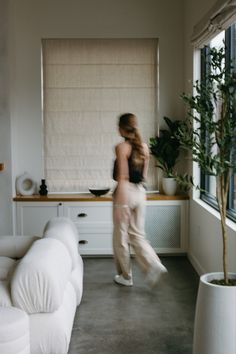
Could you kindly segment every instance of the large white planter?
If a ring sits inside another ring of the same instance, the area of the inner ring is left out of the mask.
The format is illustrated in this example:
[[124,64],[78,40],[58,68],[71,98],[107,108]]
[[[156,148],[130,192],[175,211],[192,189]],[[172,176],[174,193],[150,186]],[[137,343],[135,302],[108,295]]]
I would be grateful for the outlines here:
[[167,177],[163,177],[162,180],[162,186],[164,194],[169,195],[175,195],[177,188],[177,183],[175,179],[176,178]]
[[[223,279],[223,273],[209,273],[200,277],[200,281],[198,293],[195,317],[194,333],[193,350],[193,354],[236,354],[236,286],[222,286],[209,283],[212,279]],[[230,278],[236,278],[236,274],[229,273]]]

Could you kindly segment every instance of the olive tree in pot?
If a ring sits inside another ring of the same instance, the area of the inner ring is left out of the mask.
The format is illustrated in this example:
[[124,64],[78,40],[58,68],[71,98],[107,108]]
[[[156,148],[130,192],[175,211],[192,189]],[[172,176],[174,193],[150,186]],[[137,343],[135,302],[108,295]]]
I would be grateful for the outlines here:
[[170,195],[175,195],[177,187],[176,179],[177,175],[174,170],[176,163],[180,153],[180,143],[177,138],[176,135],[179,127],[180,121],[171,121],[168,117],[164,117],[164,119],[169,129],[161,129],[158,136],[150,138],[150,142],[149,140],[151,154],[156,158],[157,162],[157,166],[162,170],[164,174],[162,180],[162,187],[165,194]]
[[223,247],[222,261],[223,265],[223,272],[204,274],[200,279],[196,310],[194,332],[194,354],[236,354],[235,332],[236,320],[236,274],[228,272],[228,244],[226,220],[227,197],[229,190],[229,182],[232,175],[236,170],[235,148],[236,144],[236,73],[232,70],[227,70],[225,64],[225,54],[223,48],[211,48],[208,57],[211,69],[203,83],[196,80],[194,85],[195,95],[183,95],[183,98],[189,109],[186,118],[181,124],[178,135],[181,145],[191,151],[193,159],[205,173],[216,178],[216,197],[220,214],[221,231]]

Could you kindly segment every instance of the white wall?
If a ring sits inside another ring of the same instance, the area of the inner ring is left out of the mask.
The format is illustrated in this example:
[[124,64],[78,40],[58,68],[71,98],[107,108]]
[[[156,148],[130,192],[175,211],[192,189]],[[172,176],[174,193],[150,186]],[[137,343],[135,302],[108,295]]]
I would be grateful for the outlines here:
[[7,4],[7,0],[0,0],[0,162],[5,163],[5,170],[0,173],[0,234],[12,234],[11,203],[11,142],[10,121],[8,95],[8,67],[7,60],[8,56],[7,51]]
[[[11,206],[11,189],[14,196],[15,177],[27,170],[38,183],[43,176],[43,159],[42,155],[43,147],[41,104],[41,38],[141,38],[158,37],[160,41],[160,109],[159,115],[161,119],[165,115],[175,118],[181,118],[183,111],[179,95],[183,90],[184,57],[183,44],[184,17],[183,10],[183,0],[118,0],[85,0],[11,0],[5,1],[1,0],[1,6],[9,4],[9,10],[4,8],[1,12],[2,26],[5,26],[5,20],[8,19],[9,38],[5,31],[1,32],[5,43],[9,39],[9,54],[8,61],[6,61],[6,53],[1,55],[2,60],[9,64],[10,76],[10,92],[9,96],[3,83],[5,97],[10,103],[10,122],[7,111],[1,115],[1,152],[3,159],[7,166],[7,170],[0,175],[0,186],[3,191],[4,195],[0,205],[4,204],[1,223],[1,230],[11,230],[11,214],[8,210]],[[11,149],[12,147],[12,181],[10,163]],[[3,65],[1,73],[6,72]]]
[[[222,243],[219,217],[217,213],[203,203],[196,200],[190,200],[190,226],[189,253],[189,257],[195,267],[200,274],[213,271],[222,271]],[[193,48],[189,41],[192,33],[193,27],[210,8],[214,4],[215,0],[197,0],[185,0],[185,90],[188,91],[191,87],[191,81],[193,78]],[[229,245],[229,267],[231,271],[236,271],[236,259],[235,255],[236,245],[236,224],[230,223],[232,227],[228,227]]]
[[[190,206],[190,228],[189,251],[189,257],[192,263],[199,274],[215,271],[222,271],[222,247],[221,228],[218,213],[203,205],[204,203],[195,201],[191,201]],[[236,272],[236,261],[235,257],[236,243],[236,226],[233,222],[229,222],[230,226],[227,229],[228,233],[229,245],[228,249],[229,253],[229,270],[235,272]]]
[[13,179],[25,171],[29,172],[38,183],[43,176],[42,140],[41,93],[41,61],[40,54],[42,38],[141,38],[158,37],[160,41],[160,118],[164,115],[179,119],[182,115],[182,104],[178,96],[183,90],[183,5],[183,0],[118,0],[85,0],[10,0],[10,29],[11,107],[13,162]]
[[184,19],[185,23],[184,32],[184,45],[185,55],[184,64],[185,70],[184,74],[185,80],[185,90],[189,90],[193,77],[193,47],[191,43],[191,36],[193,31],[193,27],[207,12],[213,5],[217,0],[197,0],[199,1],[191,0],[184,0]]

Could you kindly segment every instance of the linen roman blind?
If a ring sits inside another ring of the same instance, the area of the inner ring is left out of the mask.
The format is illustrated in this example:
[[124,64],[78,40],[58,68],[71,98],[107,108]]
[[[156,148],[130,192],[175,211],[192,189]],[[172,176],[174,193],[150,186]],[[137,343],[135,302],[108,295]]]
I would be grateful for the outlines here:
[[[43,73],[43,112],[44,134],[44,160],[45,176],[50,192],[80,192],[87,191],[89,187],[113,186],[112,171],[114,156],[114,145],[120,141],[117,128],[117,117],[122,113],[131,112],[137,115],[140,129],[144,140],[148,143],[150,137],[155,135],[157,122],[157,65],[158,41],[154,39],[46,39],[42,41]],[[156,187],[156,176],[154,162],[150,163],[148,186],[151,189]]]
[[195,47],[202,47],[207,44],[208,44],[210,40],[223,30],[227,29],[236,19],[236,0],[217,0],[214,5],[198,23],[194,26],[193,31],[192,38],[192,42]]

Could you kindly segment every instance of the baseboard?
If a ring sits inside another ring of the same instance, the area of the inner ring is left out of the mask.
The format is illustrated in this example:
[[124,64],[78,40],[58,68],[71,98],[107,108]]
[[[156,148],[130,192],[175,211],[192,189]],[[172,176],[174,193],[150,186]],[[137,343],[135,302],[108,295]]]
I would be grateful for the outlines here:
[[[165,257],[188,257],[188,256],[186,252],[183,252],[179,253],[158,253],[158,255],[160,258]],[[98,254],[91,255],[81,254],[81,257],[84,258],[113,258],[113,255],[102,254],[98,255]],[[133,253],[129,255],[132,257],[130,258],[135,258],[135,254]]]
[[202,267],[197,259],[192,253],[188,253],[187,256],[190,262],[200,277],[201,275],[206,273],[205,269]]

